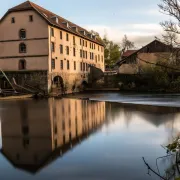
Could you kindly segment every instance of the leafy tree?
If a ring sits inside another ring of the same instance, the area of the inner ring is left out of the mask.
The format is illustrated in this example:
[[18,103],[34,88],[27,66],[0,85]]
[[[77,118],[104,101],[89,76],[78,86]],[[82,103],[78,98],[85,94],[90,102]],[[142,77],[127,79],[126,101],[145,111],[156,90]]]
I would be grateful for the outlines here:
[[99,33],[93,30],[91,30],[90,33],[92,33],[94,35],[99,36]]
[[120,46],[112,41],[108,40],[107,36],[104,36],[103,40],[105,47],[104,54],[105,52],[105,64],[110,67],[111,67],[119,60],[121,52],[120,51]]

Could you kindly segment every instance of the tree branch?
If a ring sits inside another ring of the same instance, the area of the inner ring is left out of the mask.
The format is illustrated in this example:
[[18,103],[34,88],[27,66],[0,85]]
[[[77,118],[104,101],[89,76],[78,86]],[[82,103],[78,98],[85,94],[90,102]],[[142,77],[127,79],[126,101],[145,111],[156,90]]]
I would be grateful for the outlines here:
[[151,168],[147,162],[145,160],[143,156],[142,158],[145,164],[148,168],[148,170],[150,170],[159,177],[164,180],[168,180],[167,179],[163,177]]

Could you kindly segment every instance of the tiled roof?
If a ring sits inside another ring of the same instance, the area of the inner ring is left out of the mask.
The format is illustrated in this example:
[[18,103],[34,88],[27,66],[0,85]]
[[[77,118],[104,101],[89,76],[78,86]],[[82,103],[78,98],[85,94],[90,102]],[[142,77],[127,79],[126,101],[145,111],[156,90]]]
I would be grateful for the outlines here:
[[[104,45],[102,40],[101,39],[97,37],[96,39],[90,37],[90,32],[83,28],[65,19],[60,16],[59,16],[48,10],[47,10],[36,4],[31,2],[32,1],[27,1],[10,9],[8,11],[5,15],[1,20],[10,12],[20,11],[29,10],[31,9],[36,11],[38,13],[51,25],[64,30],[71,33],[75,34],[78,36],[82,37],[91,41],[98,44],[103,45]],[[58,18],[58,22],[54,20],[56,19],[52,17],[56,17]],[[65,23],[63,22],[67,22],[69,24],[69,28]],[[77,27],[77,29],[73,28],[70,27]],[[84,34],[82,31],[85,31],[85,36]]]
[[129,55],[129,56],[124,57],[124,58],[116,62],[116,65],[119,65],[126,61],[128,58],[134,55],[138,55],[136,54],[141,52],[141,51],[149,46],[154,43],[158,43],[166,47],[166,48],[170,48],[170,45],[168,45],[156,39],[155,40],[151,42],[145,46],[144,45],[141,49],[137,50]]
[[10,11],[23,10],[24,8],[24,10],[28,9],[32,9],[32,2],[28,1],[25,2],[20,4],[8,10]]
[[128,50],[124,52],[122,56],[123,57],[127,57],[136,52],[138,50]]

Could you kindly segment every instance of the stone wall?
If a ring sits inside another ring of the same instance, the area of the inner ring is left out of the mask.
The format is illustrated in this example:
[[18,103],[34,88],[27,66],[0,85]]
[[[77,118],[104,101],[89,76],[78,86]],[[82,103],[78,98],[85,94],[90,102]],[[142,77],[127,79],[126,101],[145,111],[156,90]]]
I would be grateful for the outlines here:
[[140,73],[142,74],[146,73],[146,69],[149,68],[154,67],[156,66],[145,62],[143,61],[146,61],[152,63],[157,63],[158,61],[162,62],[166,62],[168,60],[174,61],[174,57],[172,58],[170,58],[170,54],[168,53],[164,53],[165,52],[161,53],[140,53],[138,54],[138,58],[136,60],[137,63],[133,64],[128,64],[128,62],[123,64],[119,67],[119,74],[136,74]]
[[[83,82],[87,82],[88,84],[88,73],[83,73],[79,74],[75,73],[49,73],[46,71],[5,71],[5,73],[8,78],[13,85],[13,78],[14,78],[17,84],[21,86],[25,86],[27,84],[34,87],[41,89],[47,92],[47,93],[51,93],[52,91],[52,89],[56,88],[54,85],[54,78],[58,76],[62,78],[63,87],[65,87],[66,88],[65,93],[79,92],[81,89],[81,84],[82,86]],[[5,89],[7,89],[12,88],[10,84],[7,82],[6,78],[2,75],[0,79],[0,88]],[[56,92],[60,94],[62,93],[60,89],[58,88],[57,88]],[[59,89],[59,92],[57,92],[58,90]]]
[[54,78],[56,77],[60,77],[62,80],[62,84],[65,89],[65,92],[63,93],[66,93],[79,92],[81,88],[81,86],[84,81],[88,83],[88,73],[66,73],[62,72],[60,73],[56,72],[58,73],[50,73],[48,76],[48,92],[51,92],[55,87],[54,82]]
[[[6,71],[5,73],[8,78],[12,84],[13,82],[13,78],[14,78],[17,84],[23,86],[26,84],[30,85],[34,87],[39,88],[47,92],[48,88],[47,77],[47,71]],[[8,88],[12,87],[8,84],[10,83],[6,83],[7,85],[7,87],[4,87],[4,81],[6,81],[7,80],[3,77],[1,77],[0,80],[1,88]]]

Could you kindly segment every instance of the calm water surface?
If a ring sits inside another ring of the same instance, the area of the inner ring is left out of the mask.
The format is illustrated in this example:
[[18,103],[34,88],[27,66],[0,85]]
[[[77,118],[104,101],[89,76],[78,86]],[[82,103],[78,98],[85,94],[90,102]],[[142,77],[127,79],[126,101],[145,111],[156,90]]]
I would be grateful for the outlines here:
[[[141,158],[145,157],[149,164],[154,168],[156,168],[155,164],[156,158],[167,153],[160,145],[167,145],[180,131],[180,108],[161,107],[138,105],[122,105],[116,102],[94,101],[70,99],[66,99],[58,100],[50,99],[36,101],[32,100],[0,102],[1,133],[0,174],[0,179],[5,180],[57,180],[61,179],[70,180],[79,180],[83,179],[92,180],[144,180],[159,179],[152,175],[147,176],[147,169]],[[158,162],[162,174],[169,164],[169,160],[162,160]],[[95,95],[96,100],[102,100],[104,96]],[[117,94],[109,94],[109,96],[116,96],[117,100]]]

